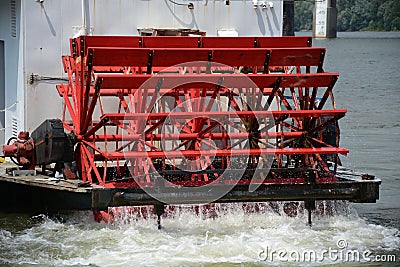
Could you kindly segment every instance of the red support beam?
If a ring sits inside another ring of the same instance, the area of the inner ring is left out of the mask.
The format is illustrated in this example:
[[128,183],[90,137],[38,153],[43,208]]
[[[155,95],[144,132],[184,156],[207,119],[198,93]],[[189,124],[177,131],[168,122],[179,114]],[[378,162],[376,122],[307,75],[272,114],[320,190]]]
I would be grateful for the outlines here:
[[255,84],[259,88],[273,88],[278,79],[281,78],[280,86],[285,88],[296,87],[327,87],[332,83],[332,79],[337,79],[338,73],[332,73],[302,74],[222,74],[182,75],[167,75],[163,74],[155,75],[140,75],[118,74],[99,74],[95,84],[99,84],[101,79],[101,85],[99,86],[101,90],[118,89],[151,89],[156,88],[159,79],[163,80],[160,89],[189,88],[205,88],[210,90],[219,84],[222,88],[231,88],[250,87]]
[[[88,54],[93,53],[94,57],[93,66],[148,66],[150,60],[153,67],[169,67],[181,64],[189,65],[190,61],[193,66],[199,66],[199,62],[209,62],[220,63],[229,66],[265,66],[266,63],[269,66],[317,66],[321,64],[321,53],[325,53],[325,48],[273,48],[269,49],[265,48],[215,48],[211,49],[205,48],[145,48],[89,47]],[[152,53],[152,60],[148,55]]]
[[[102,142],[107,139],[109,141],[128,141],[151,140],[157,141],[164,140],[193,140],[198,138],[200,134],[194,133],[183,133],[177,134],[167,133],[157,134],[149,133],[144,135],[142,134],[110,134],[106,136],[104,135],[95,135],[89,136],[87,140],[90,141],[95,140],[99,142]],[[232,133],[207,133],[201,136],[204,139],[220,140],[227,139],[232,139],[230,140],[241,139],[239,140],[247,139],[250,135],[246,132],[234,132]],[[274,138],[278,137],[291,138],[298,138],[304,135],[305,132],[300,131],[298,132],[261,132],[259,138]]]
[[341,114],[345,114],[347,110],[344,109],[340,110],[287,110],[277,111],[278,110],[265,111],[213,111],[205,113],[203,112],[187,112],[143,113],[135,113],[123,114],[119,113],[109,114],[104,114],[101,118],[102,120],[106,118],[110,119],[111,121],[134,120],[158,120],[167,118],[174,119],[189,119],[197,118],[226,119],[226,120],[234,118],[269,118],[267,117],[279,118],[283,116],[287,116],[289,118],[314,117],[333,116]]
[[[192,37],[170,36],[81,36],[77,38],[71,39],[71,56],[73,53],[72,44],[73,40],[78,46],[80,43],[80,39],[84,39],[84,46],[83,48],[86,55],[88,47],[110,47],[133,48],[143,47],[144,48],[196,48],[200,47],[205,48],[252,48],[256,47],[261,48],[277,48],[300,47],[312,47],[312,38],[308,36],[284,37],[235,37],[233,42],[231,37]],[[80,47],[75,48],[80,50]]]
[[230,157],[241,156],[245,157],[250,156],[273,155],[301,155],[324,154],[348,154],[349,150],[342,148],[325,148],[278,148],[274,149],[270,148],[260,149],[242,149],[220,150],[222,149],[214,150],[201,150],[203,151],[195,150],[167,151],[146,151],[114,152],[108,153],[107,156],[110,159],[121,159],[144,158],[180,158],[184,157],[188,158],[209,157]]

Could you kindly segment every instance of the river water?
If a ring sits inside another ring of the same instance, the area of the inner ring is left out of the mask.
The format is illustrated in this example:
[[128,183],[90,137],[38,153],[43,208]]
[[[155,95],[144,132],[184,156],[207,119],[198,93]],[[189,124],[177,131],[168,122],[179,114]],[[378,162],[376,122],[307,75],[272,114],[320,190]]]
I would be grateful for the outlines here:
[[399,73],[400,55],[400,33],[339,33],[339,38],[314,40],[314,46],[323,46],[327,48],[325,71],[338,71],[342,74],[334,90],[338,108],[348,108],[348,114],[341,121],[341,146],[351,149],[349,156],[341,159],[345,166],[382,178],[381,199],[375,204],[351,204],[344,202],[337,203],[333,215],[315,216],[313,228],[306,225],[306,216],[301,213],[295,218],[279,214],[267,208],[258,213],[246,214],[234,204],[214,218],[203,218],[188,211],[176,212],[163,220],[163,230],[157,230],[155,217],[146,219],[127,216],[113,224],[96,223],[89,212],[78,212],[60,216],[33,216],[26,214],[0,214],[0,265],[13,266],[29,266],[33,264],[41,266],[232,266],[278,266],[285,265],[296,266],[345,265],[349,266],[370,265],[373,259],[387,261],[374,264],[376,266],[385,265],[396,266],[400,265],[400,179],[399,173],[400,161],[400,77]]

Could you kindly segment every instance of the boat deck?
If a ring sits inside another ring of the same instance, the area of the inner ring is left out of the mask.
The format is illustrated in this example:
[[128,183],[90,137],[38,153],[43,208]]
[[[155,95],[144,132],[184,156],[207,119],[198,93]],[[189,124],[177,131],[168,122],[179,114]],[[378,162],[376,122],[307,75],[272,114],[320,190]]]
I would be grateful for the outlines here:
[[[4,211],[38,211],[42,212],[49,211],[78,210],[103,210],[113,206],[132,206],[153,205],[161,203],[152,197],[157,197],[157,193],[150,196],[140,188],[107,188],[82,182],[81,180],[68,180],[51,177],[41,174],[38,169],[35,175],[25,175],[13,176],[6,173],[6,167],[12,167],[3,162],[0,166],[0,209]],[[339,181],[310,184],[306,183],[273,183],[263,184],[254,191],[249,193],[248,185],[236,185],[224,196],[216,201],[220,203],[237,202],[295,201],[316,200],[347,200],[355,202],[372,203],[379,199],[379,187],[381,180],[370,176],[366,176],[340,166],[337,173]],[[209,194],[205,191],[191,192],[182,190],[178,193],[171,191],[169,198],[173,204],[192,204],[201,203],[204,196]],[[168,195],[168,189],[159,194]]]

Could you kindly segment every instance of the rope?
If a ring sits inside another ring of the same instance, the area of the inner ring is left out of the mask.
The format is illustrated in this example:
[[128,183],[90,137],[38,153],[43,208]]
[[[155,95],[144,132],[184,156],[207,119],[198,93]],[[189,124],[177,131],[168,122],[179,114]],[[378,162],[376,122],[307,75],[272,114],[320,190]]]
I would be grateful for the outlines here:
[[183,3],[178,3],[172,0],[167,0],[170,2],[176,5],[186,6],[189,4]]
[[194,7],[193,3],[189,2],[191,3],[178,3],[173,0],[167,0],[170,2],[176,5],[182,6],[186,6],[190,9],[194,9]]
[[5,112],[11,109],[18,104],[18,101],[17,101],[11,105],[10,106],[5,108],[5,109],[0,110],[0,112]]

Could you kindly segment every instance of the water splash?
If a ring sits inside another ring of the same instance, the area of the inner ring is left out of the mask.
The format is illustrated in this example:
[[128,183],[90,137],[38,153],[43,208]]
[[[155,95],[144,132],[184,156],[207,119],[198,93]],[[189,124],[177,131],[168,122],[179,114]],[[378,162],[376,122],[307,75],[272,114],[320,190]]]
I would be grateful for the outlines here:
[[[108,224],[95,222],[90,212],[75,212],[62,217],[52,218],[45,216],[26,218],[26,229],[12,229],[0,224],[0,263],[20,265],[39,264],[57,266],[86,265],[107,266],[170,266],[193,265],[198,266],[223,264],[229,266],[239,263],[244,263],[256,266],[275,265],[282,265],[282,262],[261,259],[260,254],[265,248],[290,251],[297,250],[314,250],[318,253],[329,247],[335,247],[338,240],[346,240],[349,249],[370,250],[377,253],[399,251],[400,245],[400,235],[397,229],[369,223],[358,216],[354,209],[347,202],[319,203],[330,207],[328,213],[314,215],[314,224],[311,228],[306,225],[306,217],[301,203],[297,203],[297,214],[291,217],[284,213],[286,202],[280,202],[277,206],[266,204],[255,204],[244,207],[240,204],[217,205],[211,214],[206,214],[210,210],[205,208],[181,207],[169,210],[163,220],[163,230],[157,230],[156,220],[149,210],[140,218],[127,209],[120,213],[118,219]],[[326,262],[306,263],[300,265],[336,263],[328,260]],[[251,208],[258,212],[252,212]]]

